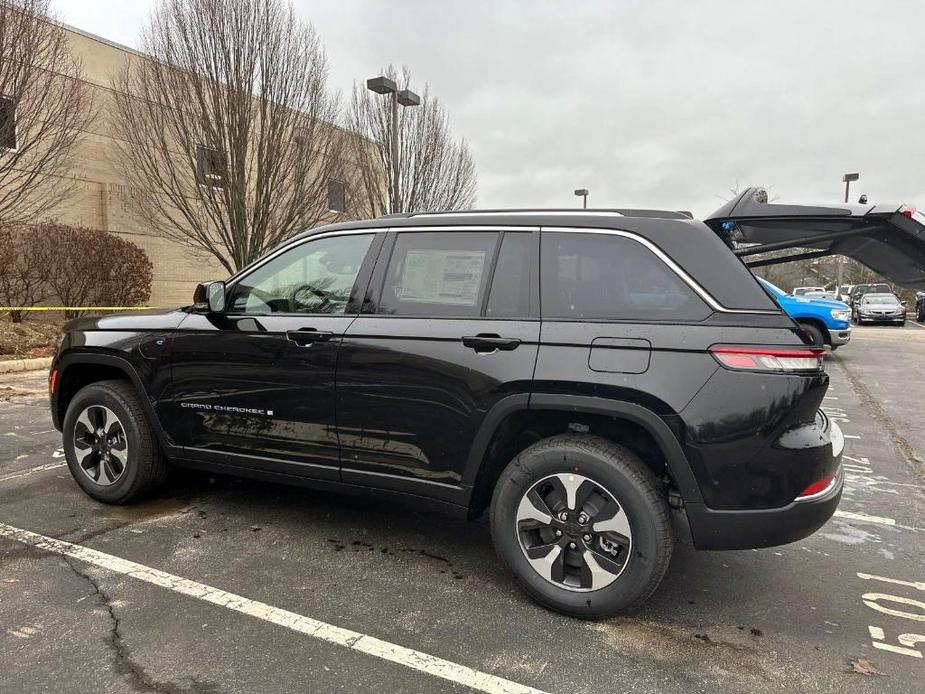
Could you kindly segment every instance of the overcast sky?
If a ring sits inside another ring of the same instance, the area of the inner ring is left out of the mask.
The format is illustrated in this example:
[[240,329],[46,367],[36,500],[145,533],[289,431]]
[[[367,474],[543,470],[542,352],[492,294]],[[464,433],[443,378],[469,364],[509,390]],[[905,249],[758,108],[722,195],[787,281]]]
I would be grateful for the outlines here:
[[[786,201],[833,201],[843,196],[842,173],[860,170],[862,178],[852,194],[867,192],[872,200],[925,203],[925,2],[688,2],[560,0],[294,0],[298,12],[315,26],[327,47],[333,86],[344,91],[389,63],[409,65],[419,86],[426,82],[448,107],[454,132],[469,141],[480,172],[478,207],[573,207],[575,187],[588,187],[593,207],[645,206],[692,209],[698,217],[712,212],[733,185],[766,185]],[[133,47],[154,0],[53,0],[64,22]]]

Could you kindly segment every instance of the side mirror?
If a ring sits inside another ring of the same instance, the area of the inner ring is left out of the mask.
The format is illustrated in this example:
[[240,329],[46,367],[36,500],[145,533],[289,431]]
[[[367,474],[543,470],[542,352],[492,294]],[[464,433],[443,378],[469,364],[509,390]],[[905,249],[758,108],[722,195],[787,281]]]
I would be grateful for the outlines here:
[[211,281],[198,284],[194,292],[194,302],[193,307],[197,312],[208,313],[222,313],[225,309],[225,283],[222,281]]
[[905,307],[907,305],[907,301],[906,300],[902,300],[901,303],[901,305]]

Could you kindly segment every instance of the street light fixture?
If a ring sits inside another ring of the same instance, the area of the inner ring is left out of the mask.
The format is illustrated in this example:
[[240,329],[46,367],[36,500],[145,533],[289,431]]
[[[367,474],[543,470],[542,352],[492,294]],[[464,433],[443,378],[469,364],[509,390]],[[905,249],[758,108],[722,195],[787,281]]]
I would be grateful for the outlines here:
[[[843,255],[839,255],[838,260],[836,284],[837,283],[836,291],[841,293],[841,288],[843,283],[845,259]],[[844,202],[848,204],[849,198],[849,191],[851,182],[859,180],[859,175],[858,171],[853,173],[845,173],[842,180],[845,184],[845,198]]]
[[405,107],[420,105],[421,101],[419,96],[410,90],[399,90],[395,82],[386,76],[367,79],[367,88],[375,93],[383,95],[391,94],[391,126],[390,133],[392,168],[392,213],[401,213],[401,205],[399,176],[400,168],[400,149],[399,142],[400,134],[398,126],[398,105]]
[[849,190],[851,182],[859,180],[859,173],[855,172],[856,173],[845,173],[842,180],[845,184],[845,203],[848,203],[849,197]]
[[588,189],[577,189],[574,191],[574,195],[583,198],[583,209],[587,209],[587,198],[589,193]]

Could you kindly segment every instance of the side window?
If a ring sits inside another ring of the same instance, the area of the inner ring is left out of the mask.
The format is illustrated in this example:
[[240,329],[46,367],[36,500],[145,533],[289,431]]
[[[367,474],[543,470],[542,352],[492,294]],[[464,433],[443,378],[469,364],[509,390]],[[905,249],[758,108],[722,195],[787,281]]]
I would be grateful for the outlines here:
[[230,313],[263,315],[273,313],[344,314],[356,279],[373,238],[374,234],[350,234],[319,239],[303,243],[283,253],[252,272],[233,285],[226,300]]
[[491,284],[485,316],[503,318],[522,318],[532,316],[535,302],[533,298],[535,291],[533,283],[535,275],[533,271],[536,254],[533,233],[505,232],[502,241]]
[[561,232],[544,232],[542,240],[542,312],[544,318],[662,321],[674,320],[699,321],[710,315],[711,310],[681,278],[650,250],[635,240],[609,234]]
[[397,234],[384,280],[378,313],[412,316],[476,317],[480,315],[498,235],[496,232],[402,232]]

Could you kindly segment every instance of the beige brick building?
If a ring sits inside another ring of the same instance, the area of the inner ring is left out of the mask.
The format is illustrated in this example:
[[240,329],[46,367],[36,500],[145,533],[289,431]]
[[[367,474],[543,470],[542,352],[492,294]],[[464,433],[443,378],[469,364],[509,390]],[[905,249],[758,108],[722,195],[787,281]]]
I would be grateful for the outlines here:
[[102,38],[68,27],[66,32],[74,54],[82,61],[84,81],[90,85],[99,114],[79,146],[76,156],[76,165],[70,175],[76,179],[74,194],[51,215],[62,223],[96,228],[116,233],[134,242],[146,251],[154,266],[154,277],[150,305],[163,307],[190,304],[195,283],[207,280],[224,278],[228,273],[212,256],[158,236],[134,214],[129,203],[130,191],[116,161],[116,149],[110,118],[112,110],[111,76],[124,67],[135,51]]

